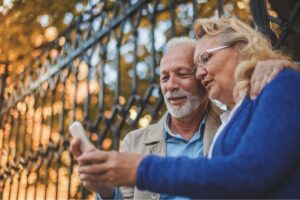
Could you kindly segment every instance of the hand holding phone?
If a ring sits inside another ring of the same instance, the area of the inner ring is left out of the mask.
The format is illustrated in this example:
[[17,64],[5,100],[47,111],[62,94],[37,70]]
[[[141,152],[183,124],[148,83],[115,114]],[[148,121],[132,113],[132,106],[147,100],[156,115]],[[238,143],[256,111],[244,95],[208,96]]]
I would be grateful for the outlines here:
[[69,130],[72,136],[80,138],[80,148],[81,152],[82,152],[86,151],[89,147],[93,146],[90,141],[85,134],[84,128],[83,127],[81,123],[77,121],[75,121],[69,126]]

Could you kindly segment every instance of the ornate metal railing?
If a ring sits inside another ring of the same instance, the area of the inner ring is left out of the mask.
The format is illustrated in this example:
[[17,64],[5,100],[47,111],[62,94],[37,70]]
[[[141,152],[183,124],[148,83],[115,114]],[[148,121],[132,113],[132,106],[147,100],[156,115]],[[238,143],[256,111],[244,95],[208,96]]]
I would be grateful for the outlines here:
[[[291,0],[290,2],[270,0],[270,3],[278,13],[278,16],[274,16],[268,13],[267,6],[267,2],[259,0],[252,0],[250,2],[253,18],[255,22],[258,27],[258,30],[269,36],[269,37],[273,44],[274,49],[278,49],[281,48],[287,52],[293,57],[295,61],[299,63],[300,59],[299,48],[300,43],[298,39],[300,34],[300,19],[299,15],[300,11],[300,1],[295,0]],[[275,30],[277,26],[277,34]]]
[[[75,120],[82,121],[91,139],[97,147],[104,149],[118,149],[120,139],[131,130],[140,127],[144,127],[155,121],[161,116],[163,101],[158,84],[159,62],[167,40],[174,36],[185,35],[193,36],[192,23],[198,16],[205,17],[228,15],[235,9],[236,1],[211,1],[205,2],[193,0],[189,1],[138,0],[124,1],[91,1],[87,7],[87,11],[74,21],[75,22],[52,43],[46,47],[42,51],[23,72],[15,76],[10,73],[11,67],[7,62],[0,65],[1,82],[0,139],[0,199],[56,199],[83,198],[92,197],[80,186],[77,170],[77,165],[68,150],[70,135],[68,131],[68,125]],[[244,20],[249,20],[250,13],[245,15]],[[251,12],[247,8],[242,12]]]

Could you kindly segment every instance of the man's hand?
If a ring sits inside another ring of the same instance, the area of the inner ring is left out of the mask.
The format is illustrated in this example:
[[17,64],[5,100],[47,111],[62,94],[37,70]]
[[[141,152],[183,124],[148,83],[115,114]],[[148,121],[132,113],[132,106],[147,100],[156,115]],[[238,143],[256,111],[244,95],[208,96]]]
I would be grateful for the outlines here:
[[268,60],[264,61],[261,61],[257,63],[252,75],[251,78],[250,95],[251,99],[255,99],[258,94],[260,93],[267,83],[271,81],[276,75],[284,69],[290,67],[295,67],[296,64],[287,60]]
[[[114,192],[114,188],[110,187],[107,186],[98,181],[93,182],[83,181],[82,182],[82,183],[88,190],[96,192],[100,194],[102,198],[109,198],[109,199],[113,198]],[[80,149],[80,138],[76,137],[72,139],[70,143],[70,151],[74,157],[79,157],[82,153]],[[92,147],[85,151],[88,152],[94,152],[98,150],[94,147]],[[81,162],[81,166],[87,165],[91,163],[87,162],[88,163]],[[82,175],[80,174],[79,174],[80,176]]]
[[[81,181],[87,184],[96,183],[94,182],[102,183],[109,187],[122,186],[134,186],[136,183],[136,175],[137,169],[144,156],[137,154],[121,153],[114,151],[107,152],[96,150],[94,151],[88,151],[81,155],[78,159],[79,164],[78,173],[79,171]],[[86,166],[85,163],[93,163]]]

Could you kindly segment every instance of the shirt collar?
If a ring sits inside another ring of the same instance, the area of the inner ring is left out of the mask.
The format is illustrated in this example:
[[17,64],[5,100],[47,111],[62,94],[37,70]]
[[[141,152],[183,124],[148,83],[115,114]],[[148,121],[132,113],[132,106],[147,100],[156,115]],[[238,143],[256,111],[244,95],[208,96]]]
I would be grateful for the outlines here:
[[[171,117],[170,113],[167,113],[167,117],[166,115],[164,122],[165,136],[167,141],[170,138],[177,138],[185,140],[180,134],[172,132],[169,126],[170,124]],[[201,139],[202,140],[204,133],[207,120],[208,116],[208,112],[207,110],[204,117],[201,122],[201,123],[197,132],[195,132],[193,137],[191,138],[194,139],[194,136]]]
[[243,100],[242,98],[240,101],[238,101],[232,110],[228,110],[221,114],[220,117],[222,124],[224,124],[228,122],[231,117],[235,112],[237,109],[241,104]]
[[227,122],[230,114],[231,110],[228,110],[226,111],[220,115],[220,117],[222,124]]

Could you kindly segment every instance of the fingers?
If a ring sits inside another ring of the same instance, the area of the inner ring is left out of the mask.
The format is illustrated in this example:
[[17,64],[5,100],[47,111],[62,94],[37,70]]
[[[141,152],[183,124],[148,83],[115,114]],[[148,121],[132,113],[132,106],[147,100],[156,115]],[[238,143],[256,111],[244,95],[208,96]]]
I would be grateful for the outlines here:
[[97,148],[91,145],[91,146],[88,147],[86,151],[83,152],[85,153],[93,152],[97,151]]
[[93,184],[87,181],[82,181],[81,179],[81,182],[85,188],[92,192],[96,192],[94,187]]
[[[270,67],[268,68],[272,70],[271,71],[268,75],[267,79],[267,83],[268,83],[275,78],[276,75],[288,66],[291,66],[290,62],[286,60],[278,60],[274,61],[270,61],[272,65],[268,66],[265,67]],[[262,86],[264,86],[263,84]]]
[[261,74],[263,73],[261,73],[263,65],[259,62],[258,62],[255,67],[251,77],[250,84],[251,82],[251,87],[254,86],[255,83],[258,83],[256,82],[262,79],[262,75]]
[[82,181],[90,182],[94,182],[103,183],[107,182],[107,180],[106,175],[90,174],[80,174],[80,176],[79,176],[81,181],[84,182]]
[[257,97],[260,92],[261,92],[268,82],[269,78],[270,77],[265,76],[259,85],[259,87],[255,94],[254,93],[253,97],[250,97],[253,99]]
[[293,63],[288,60],[274,60],[278,62],[277,63],[278,67],[282,69],[282,70],[286,68],[294,65],[294,63]]
[[93,163],[94,164],[86,165],[80,165],[78,169],[78,172],[81,174],[101,174],[105,173],[108,169],[105,164]]
[[275,76],[285,68],[289,66],[292,66],[291,62],[287,60],[269,60],[265,61],[262,61],[258,62],[252,74],[250,84],[251,82],[250,89],[250,98],[253,99],[259,94],[266,85],[268,83],[272,80],[273,80]]
[[250,93],[250,97],[251,99],[255,99],[258,94],[259,94],[260,86],[260,80],[255,80],[255,82],[254,80],[252,84],[251,82]]
[[257,97],[262,90],[269,81],[271,73],[274,72],[274,68],[269,67],[264,65],[265,66],[260,66],[259,70],[255,70],[256,74],[254,74],[251,78],[250,94],[250,98],[253,100]]
[[81,153],[80,146],[80,138],[76,137],[72,139],[70,143],[70,147],[69,149],[73,156],[78,157],[80,156],[82,152]]
[[92,149],[89,149],[84,153],[78,157],[78,161],[81,166],[84,163],[100,163],[105,162],[108,158],[107,152],[101,151],[98,150],[94,148],[95,149],[90,148]]
[[270,67],[266,67],[263,62],[258,62],[252,74],[250,82],[250,90],[249,94],[251,99],[255,99],[258,94],[259,94],[261,86],[261,82],[262,83],[265,76],[268,76],[269,73],[271,73],[271,71]]
[[282,66],[278,66],[278,67],[273,69],[273,70],[270,74],[267,80],[268,84],[271,80],[273,80],[276,75],[284,69],[284,67]]

